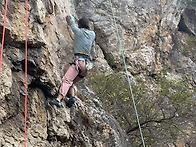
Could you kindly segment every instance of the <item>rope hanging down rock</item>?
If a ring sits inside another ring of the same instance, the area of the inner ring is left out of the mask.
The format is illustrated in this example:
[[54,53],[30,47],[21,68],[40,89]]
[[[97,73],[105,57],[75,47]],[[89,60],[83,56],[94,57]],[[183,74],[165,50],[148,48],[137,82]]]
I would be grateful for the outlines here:
[[3,51],[4,41],[5,33],[6,19],[7,10],[8,0],[6,0],[5,8],[4,19],[4,24],[3,29],[2,40],[1,49],[0,62],[0,74],[1,76],[1,71],[2,59]]
[[[27,124],[26,126],[27,122],[27,39],[28,23],[28,0],[26,0],[26,34],[25,49],[25,129],[24,142],[24,146],[26,147],[26,132]],[[7,10],[8,0],[6,0],[5,8],[4,21],[3,31],[2,38],[1,50],[0,61],[0,76],[1,74],[1,68],[2,62],[3,48],[4,44],[5,32],[6,22],[6,18]]]
[[[124,53],[122,45],[120,38],[120,37],[116,21],[113,9],[113,6],[111,0],[109,0],[110,2],[112,13],[115,24],[116,30],[117,35],[121,51],[122,56],[123,58],[123,62],[125,67],[127,78],[129,85],[131,94],[134,107],[134,108],[136,115],[137,120],[140,132],[141,137],[142,139],[143,147],[145,147],[145,144],[143,135],[140,123],[139,118],[137,111],[137,110],[134,97],[133,94],[133,93],[130,80],[127,67],[124,55]],[[72,0],[73,16],[75,16],[75,9],[74,0]]]
[[134,107],[134,108],[136,115],[137,120],[140,132],[140,133],[142,140],[143,146],[145,147],[145,144],[143,135],[140,123],[139,118],[137,111],[137,110],[134,97],[133,94],[133,93],[130,80],[127,67],[126,63],[123,49],[119,33],[115,17],[113,9],[113,6],[111,0],[110,1],[111,9],[112,11],[113,19],[115,23],[116,31],[120,47],[121,53],[123,58],[123,62],[125,67],[127,78],[128,81],[131,94]]

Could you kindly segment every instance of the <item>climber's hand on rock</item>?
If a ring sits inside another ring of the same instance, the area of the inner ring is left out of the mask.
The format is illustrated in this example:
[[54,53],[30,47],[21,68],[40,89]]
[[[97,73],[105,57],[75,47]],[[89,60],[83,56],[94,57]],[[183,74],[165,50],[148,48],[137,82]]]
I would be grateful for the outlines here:
[[67,15],[66,20],[68,24],[70,23],[71,15]]

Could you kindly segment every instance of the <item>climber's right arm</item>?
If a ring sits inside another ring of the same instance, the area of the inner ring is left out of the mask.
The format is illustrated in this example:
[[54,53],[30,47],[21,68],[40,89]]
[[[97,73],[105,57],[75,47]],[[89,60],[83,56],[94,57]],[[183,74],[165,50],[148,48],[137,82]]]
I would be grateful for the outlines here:
[[72,31],[75,33],[80,32],[80,30],[77,25],[76,26],[75,20],[73,16],[69,16],[69,14],[66,18],[66,19],[68,23],[71,27]]

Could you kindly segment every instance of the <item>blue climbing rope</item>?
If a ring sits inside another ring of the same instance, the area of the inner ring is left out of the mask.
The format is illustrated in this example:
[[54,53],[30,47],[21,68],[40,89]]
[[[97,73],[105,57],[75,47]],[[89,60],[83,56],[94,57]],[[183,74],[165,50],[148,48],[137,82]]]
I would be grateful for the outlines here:
[[[115,16],[113,9],[113,6],[111,0],[110,1],[110,2],[113,18],[115,23],[116,31],[120,47],[122,56],[123,58],[123,62],[125,67],[127,78],[129,85],[132,99],[134,107],[134,109],[135,111],[138,124],[140,133],[142,139],[143,147],[145,147],[145,144],[143,135],[140,123],[138,114],[136,106],[135,101],[133,94],[133,93],[130,80],[127,67],[125,60],[124,52],[123,49],[122,44],[121,42],[119,33],[116,21]],[[72,11],[74,17],[75,15],[75,9],[74,0],[72,0],[72,6],[73,10]]]
[[116,29],[116,31],[120,47],[122,56],[123,58],[123,62],[125,67],[127,78],[129,85],[131,94],[134,107],[134,109],[135,111],[138,124],[140,133],[142,140],[143,146],[145,147],[145,144],[143,135],[140,123],[138,114],[136,106],[135,101],[133,94],[133,93],[130,80],[127,67],[126,63],[123,49],[119,33],[116,21],[115,15],[113,10],[113,6],[111,0],[110,1],[110,3],[113,17]]

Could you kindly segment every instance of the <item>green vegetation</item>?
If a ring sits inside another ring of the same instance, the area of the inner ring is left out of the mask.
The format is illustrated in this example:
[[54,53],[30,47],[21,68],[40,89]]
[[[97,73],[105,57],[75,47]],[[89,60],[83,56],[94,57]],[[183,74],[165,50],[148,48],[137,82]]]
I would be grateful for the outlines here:
[[194,0],[187,0],[187,4],[192,6],[196,6],[196,1]]
[[116,64],[114,60],[111,56],[112,55],[110,55],[106,53],[105,52],[105,56],[107,61],[111,68],[117,68]]
[[[136,76],[134,84],[132,82],[134,96],[139,116],[146,145],[149,146],[163,146],[172,140],[174,140],[180,135],[189,136],[188,131],[182,126],[186,126],[185,122],[190,118],[196,117],[195,112],[195,101],[193,101],[193,97],[196,92],[194,88],[190,88],[189,78],[185,76],[181,78],[175,79],[163,73],[161,73],[154,78],[148,77],[144,77]],[[136,147],[141,145],[141,139],[135,113],[133,106],[128,83],[125,75],[119,73],[115,73],[110,75],[106,75],[102,73],[92,73],[89,77],[89,86],[91,86],[100,98],[102,100],[105,110],[114,116],[118,120],[122,127],[126,130],[130,137],[131,144]]]
[[105,60],[106,58],[107,62],[112,69],[116,71],[120,71],[121,67],[122,69],[123,60],[122,60],[118,63],[117,64],[111,54],[107,53],[103,54],[105,55]]
[[195,50],[196,46],[196,37],[192,35],[189,35],[187,38],[187,46],[182,50],[182,54],[187,57],[192,56],[194,56],[196,53],[196,48]]

